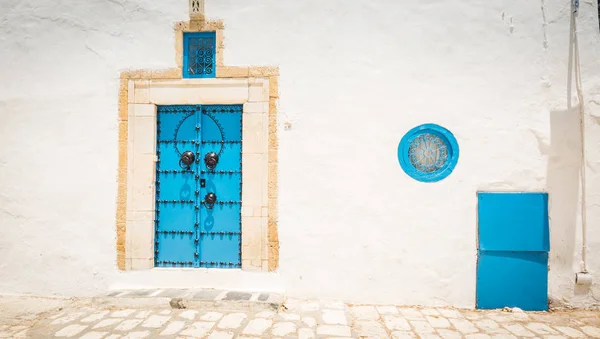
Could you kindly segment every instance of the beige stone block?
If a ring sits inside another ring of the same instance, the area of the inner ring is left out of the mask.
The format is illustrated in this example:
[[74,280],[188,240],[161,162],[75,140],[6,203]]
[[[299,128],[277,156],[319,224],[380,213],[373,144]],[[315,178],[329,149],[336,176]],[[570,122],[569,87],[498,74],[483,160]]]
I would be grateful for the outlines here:
[[269,80],[269,96],[273,98],[278,98],[279,96],[279,77],[277,76],[271,76]]
[[[132,208],[133,204],[133,186],[134,172],[133,174],[134,166],[133,158],[134,152],[134,133],[135,123],[133,122],[133,118],[131,118],[132,123],[128,123],[128,140],[126,146],[125,144],[126,149],[124,150],[127,160],[126,167],[127,165],[127,177],[126,181],[127,189],[126,207],[128,210]],[[133,109],[130,110],[133,112]]]
[[251,260],[251,265],[259,269],[260,270],[262,270],[262,260],[260,259],[255,259]]
[[242,154],[243,163],[242,184],[242,200],[244,205],[251,206],[266,206],[268,202],[267,195],[268,164],[266,154]]
[[269,215],[269,207],[267,207],[263,206],[262,208],[261,206],[261,216],[266,217],[270,216]]
[[130,259],[125,259],[125,270],[131,270],[132,268],[132,260]]
[[242,270],[244,271],[259,272],[263,269],[262,268],[261,266],[254,266],[253,261],[248,259],[246,260],[242,260]]
[[126,79],[119,79],[118,105],[119,115],[119,120],[127,120],[127,113],[126,113],[128,101],[128,80]]
[[269,137],[269,150],[277,150],[279,145],[278,141],[277,130],[277,120],[275,115],[269,115],[269,125],[268,129]]
[[268,115],[263,113],[264,114],[242,114],[242,125],[243,137],[242,152],[249,154],[266,154],[268,151]]
[[118,126],[118,139],[119,143],[123,143],[127,141],[128,133],[127,135],[128,127],[128,121],[119,121]]
[[248,73],[249,71],[248,67],[240,67],[224,66],[220,66],[216,68],[216,77],[219,78],[244,78],[248,77]]
[[145,86],[140,84],[139,86],[136,82],[135,90],[135,94],[134,103],[143,104],[151,103],[150,102],[150,89],[147,85]]
[[154,211],[154,202],[155,166],[155,156],[152,154],[136,154],[134,157],[134,163],[133,198],[133,205],[132,210],[137,211]]
[[125,258],[129,260],[132,256],[132,248],[133,248],[132,244],[134,236],[133,233],[133,229],[132,224],[135,222],[131,221],[127,221],[127,224],[125,232],[125,240],[126,238],[125,245]]
[[276,115],[278,110],[277,109],[277,98],[270,98],[269,103],[269,114],[272,115]]
[[133,80],[128,80],[128,103],[134,103],[135,101],[135,84]]
[[131,261],[131,269],[134,270],[148,270],[154,268],[154,264],[153,259],[132,258]]
[[249,97],[248,102],[269,102],[269,83],[267,79],[263,79],[249,78]]
[[273,198],[278,196],[278,183],[277,179],[278,175],[278,164],[276,163],[269,163],[268,166],[269,173],[268,176],[269,177],[268,184],[268,191],[269,197]]
[[135,124],[133,138],[134,147],[133,150],[134,154],[155,154],[156,150],[156,121],[154,117],[136,116],[133,120]]
[[241,213],[242,217],[252,217],[254,213],[254,207],[245,205],[243,207],[242,205]]
[[153,70],[152,73],[152,79],[181,79],[182,77],[182,71],[181,67],[177,67],[179,68],[173,68],[158,70]]
[[151,84],[151,100],[153,104],[161,105],[170,104],[237,104],[246,102],[248,99],[248,88],[247,79],[243,79],[222,78],[220,79],[187,79],[179,81],[161,80],[153,80]]
[[175,33],[175,52],[176,64],[178,69],[182,69],[183,67],[183,32],[180,30],[176,30]]
[[224,66],[224,48],[216,48],[216,66]]
[[153,259],[154,227],[153,221],[149,220],[141,221],[139,220],[128,223],[128,237],[131,236],[131,251],[130,249],[131,258],[144,259]]
[[[133,126],[134,126],[135,122],[134,124],[133,119],[135,115],[135,105],[137,105],[133,103],[129,103],[128,106],[127,113],[128,111],[128,121],[132,121],[132,123],[128,125]],[[132,136],[133,134],[131,133],[128,135]],[[131,139],[133,138],[128,138]]]
[[132,70],[128,71],[128,78],[131,79],[139,80],[140,79],[144,79],[149,80],[151,77],[152,70],[141,69],[137,69],[139,70]]
[[127,221],[154,221],[155,215],[154,211],[139,211],[132,210],[128,211],[128,217]]
[[134,104],[134,116],[137,117],[149,117],[155,119],[156,115],[156,105],[152,104]]
[[250,67],[249,74],[250,76],[257,77],[268,77],[272,76],[279,75],[279,68],[275,66],[252,66],[254,67]]
[[189,30],[190,25],[189,21],[180,21],[174,23],[174,31],[182,31]]
[[269,272],[274,272],[277,270],[279,262],[279,243],[277,242],[275,243],[270,243],[269,246]]
[[278,206],[277,199],[275,198],[270,197],[268,205],[269,213],[268,218],[269,216],[269,220],[277,220],[278,214]]
[[125,254],[125,250],[124,245],[117,245],[117,257],[118,265],[119,269],[123,270],[125,267],[125,258],[126,260]]
[[269,149],[268,152],[268,159],[269,163],[278,163],[278,151],[275,149]]
[[224,49],[225,48],[224,39],[224,30],[222,29],[217,29],[215,33],[216,39],[216,48],[220,49]]
[[195,14],[190,14],[190,16],[191,20],[195,21],[199,21],[201,22],[205,21],[205,15],[202,13],[193,13]]
[[242,260],[248,259],[252,260],[261,258],[262,234],[262,230],[261,225],[262,217],[244,217],[242,223]]
[[268,218],[265,216],[261,218],[261,260],[267,260],[268,258],[269,251],[268,232],[269,232],[268,225]]
[[269,271],[269,264],[268,260],[262,260],[262,271],[265,272]]
[[267,113],[268,111],[268,102],[245,102],[243,106],[243,113]]
[[202,31],[201,30],[203,26],[203,20],[199,20],[199,18],[194,17],[189,23],[189,31],[196,32]]
[[203,27],[202,26],[202,31],[216,31],[220,29],[224,29],[225,28],[224,21],[222,20],[211,20],[209,21],[205,21]]

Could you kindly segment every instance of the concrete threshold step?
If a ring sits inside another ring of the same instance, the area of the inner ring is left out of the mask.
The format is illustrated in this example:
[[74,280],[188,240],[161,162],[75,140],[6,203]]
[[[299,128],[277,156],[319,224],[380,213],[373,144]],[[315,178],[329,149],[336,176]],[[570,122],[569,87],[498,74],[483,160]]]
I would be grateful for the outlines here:
[[139,308],[148,307],[165,307],[195,309],[202,309],[207,308],[228,311],[258,311],[269,310],[278,311],[283,303],[283,297],[281,294],[265,292],[251,292],[233,291],[209,289],[128,289],[126,290],[114,290],[105,295],[94,298],[94,304],[102,304],[106,306],[119,307]]

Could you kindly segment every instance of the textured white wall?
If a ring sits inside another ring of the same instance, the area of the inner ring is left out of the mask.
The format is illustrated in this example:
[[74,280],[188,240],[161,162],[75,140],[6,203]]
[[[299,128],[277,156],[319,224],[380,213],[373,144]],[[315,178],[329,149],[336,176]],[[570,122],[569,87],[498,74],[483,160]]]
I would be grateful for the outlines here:
[[[476,232],[476,190],[549,190],[551,206],[551,240],[550,295],[557,300],[582,305],[595,302],[588,290],[575,288],[573,279],[579,265],[580,227],[578,174],[580,145],[577,110],[567,111],[566,94],[569,19],[568,1],[453,1],[333,0],[327,1],[257,0],[250,1],[206,0],[207,17],[225,19],[226,65],[280,65],[280,123],[292,122],[291,130],[280,129],[280,280],[289,295],[305,297],[331,297],[363,302],[473,306],[475,298]],[[109,287],[149,280],[145,274],[117,273],[115,262],[115,222],[118,71],[128,68],[162,68],[175,66],[172,23],[187,18],[187,1],[118,0],[104,1],[48,0],[29,2],[7,0],[0,2],[0,244],[0,292],[94,294]],[[586,109],[591,115],[587,130],[590,270],[599,272],[600,232],[600,72],[600,43],[596,6],[582,2],[579,24]],[[436,184],[421,184],[404,175],[396,159],[397,143],[408,129],[427,122],[440,124],[455,133],[462,151],[458,166],[450,177]],[[223,280],[205,276],[201,284],[221,286]],[[167,284],[170,276],[162,274],[155,284]],[[252,288],[260,285],[260,280],[247,283]]]

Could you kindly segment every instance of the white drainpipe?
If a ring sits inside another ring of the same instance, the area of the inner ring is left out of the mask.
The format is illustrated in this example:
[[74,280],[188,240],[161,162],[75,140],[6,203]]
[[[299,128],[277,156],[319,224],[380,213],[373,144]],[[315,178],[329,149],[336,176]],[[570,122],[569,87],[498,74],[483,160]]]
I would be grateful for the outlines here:
[[574,63],[576,88],[579,107],[581,144],[581,167],[580,171],[581,197],[582,242],[581,257],[580,272],[576,273],[576,284],[584,285],[588,285],[592,283],[592,276],[588,273],[587,264],[587,225],[586,202],[586,163],[585,140],[585,117],[580,67],[578,39],[577,34],[577,20],[579,4],[579,0],[573,0],[571,4],[571,20],[569,58],[568,86],[568,107],[571,108],[571,90],[573,63]]

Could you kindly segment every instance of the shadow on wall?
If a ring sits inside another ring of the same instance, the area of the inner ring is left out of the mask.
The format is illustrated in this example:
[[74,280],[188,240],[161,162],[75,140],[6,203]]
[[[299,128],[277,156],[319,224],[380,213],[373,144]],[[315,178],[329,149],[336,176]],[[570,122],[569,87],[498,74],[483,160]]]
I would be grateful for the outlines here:
[[[561,287],[566,291],[571,291],[574,284],[573,264],[576,242],[576,234],[580,226],[578,222],[579,180],[581,161],[581,138],[579,110],[577,106],[566,110],[550,111],[550,146],[540,144],[540,150],[549,156],[547,168],[547,187],[550,198],[550,207],[549,211],[550,223],[550,252],[549,263],[551,270],[550,279],[558,279],[550,286]],[[574,291],[578,293],[587,293],[587,291]]]

